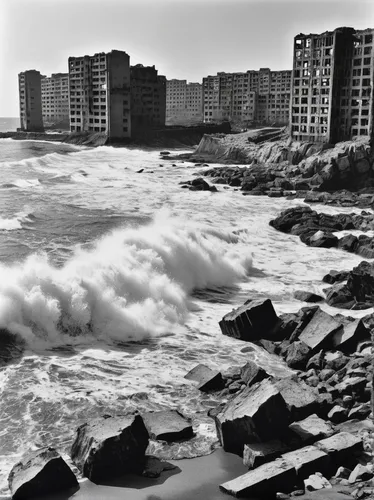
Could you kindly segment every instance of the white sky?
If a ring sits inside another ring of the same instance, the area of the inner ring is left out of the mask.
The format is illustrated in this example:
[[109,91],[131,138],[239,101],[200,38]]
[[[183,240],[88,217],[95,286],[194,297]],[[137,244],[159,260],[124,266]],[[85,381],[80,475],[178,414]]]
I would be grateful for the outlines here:
[[77,56],[115,49],[124,50],[130,55],[130,64],[155,65],[159,72],[169,78],[186,79],[190,81],[201,81],[203,76],[221,71],[243,71],[265,67],[273,69],[291,69],[293,37],[299,33],[321,32],[341,26],[349,26],[359,29],[374,27],[374,0],[131,0],[0,0],[0,117],[18,116],[18,73],[27,69],[36,69],[47,75],[57,72],[67,72],[67,61],[69,56]]

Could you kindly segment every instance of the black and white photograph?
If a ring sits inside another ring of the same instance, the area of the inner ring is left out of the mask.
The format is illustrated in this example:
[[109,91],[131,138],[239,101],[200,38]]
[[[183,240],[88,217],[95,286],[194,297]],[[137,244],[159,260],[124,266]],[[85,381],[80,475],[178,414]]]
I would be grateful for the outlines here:
[[374,500],[374,0],[0,0],[0,500],[293,500]]

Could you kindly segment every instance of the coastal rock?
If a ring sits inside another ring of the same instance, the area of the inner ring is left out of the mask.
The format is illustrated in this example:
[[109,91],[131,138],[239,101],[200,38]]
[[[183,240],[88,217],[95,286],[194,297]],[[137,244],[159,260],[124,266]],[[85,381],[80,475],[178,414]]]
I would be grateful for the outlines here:
[[275,381],[274,383],[284,400],[294,420],[300,420],[305,418],[309,415],[315,413],[318,408],[318,392],[310,387],[305,383],[301,381],[296,381],[291,378],[285,378]]
[[256,362],[252,361],[248,361],[241,369],[241,379],[246,385],[250,386],[270,376],[264,369],[258,366]]
[[74,462],[84,475],[96,484],[130,472],[142,472],[144,464],[145,451],[148,445],[148,432],[140,415],[136,414],[126,415],[113,417],[108,415],[90,421],[80,426],[77,430],[77,434],[71,450],[71,456]]
[[341,282],[347,280],[349,272],[347,271],[340,271],[332,270],[322,278],[322,281],[326,283],[332,284],[336,282]]
[[371,412],[371,407],[370,403],[366,403],[353,407],[350,411],[348,415],[348,419],[356,419],[363,420],[367,418],[370,414]]
[[285,492],[292,491],[293,487],[297,479],[295,468],[284,460],[280,459],[275,461],[261,465],[257,468],[250,471],[245,474],[225,483],[220,485],[221,490],[236,497],[259,498],[271,498],[275,496],[276,492],[280,491]]
[[207,392],[216,390],[220,390],[224,384],[221,373],[218,371],[210,369],[209,367],[203,364],[199,364],[187,373],[184,378],[198,382],[197,386],[199,390],[203,392]]
[[263,300],[257,299],[248,301],[242,306],[225,315],[219,323],[222,333],[225,335],[247,341],[262,339],[274,340],[276,329],[279,323],[279,319],[274,310],[272,303],[269,299]]
[[352,456],[355,452],[359,452],[363,450],[363,443],[360,437],[359,437],[347,432],[341,432],[313,444],[326,453],[330,455],[332,463],[345,466],[351,462]]
[[145,457],[145,462],[144,469],[142,473],[142,476],[150,478],[157,478],[165,471],[173,470],[177,468],[176,466],[165,461],[162,461],[156,457],[149,455]]
[[337,349],[345,353],[349,353],[354,352],[356,347],[358,343],[367,339],[370,339],[370,331],[365,325],[362,319],[358,319],[347,322],[346,320],[343,329],[337,331],[332,338],[332,346]]
[[298,478],[303,479],[307,478],[312,472],[320,471],[324,473],[328,473],[330,466],[330,458],[328,454],[314,446],[310,445],[300,449],[283,454],[281,458],[295,467]]
[[347,416],[348,414],[347,409],[339,405],[335,405],[330,411],[328,414],[328,417],[330,421],[336,424],[338,424],[347,420]]
[[283,442],[279,440],[266,441],[268,442],[246,444],[244,445],[243,456],[243,464],[250,469],[255,468],[265,463],[273,460],[278,457],[283,453],[288,452],[288,446]]
[[331,306],[336,307],[347,309],[351,309],[355,305],[356,301],[354,296],[345,283],[336,283],[329,288],[326,293],[326,303]]
[[78,482],[73,472],[55,449],[47,447],[25,454],[17,464],[12,469],[8,478],[8,483],[13,499],[18,500],[27,500],[33,498],[39,498],[43,496],[55,494],[65,490],[74,489],[78,489]]
[[190,190],[195,191],[217,191],[217,188],[214,186],[210,186],[204,179],[200,177],[186,183],[186,184],[190,185]]
[[315,369],[320,370],[324,369],[325,361],[325,352],[322,348],[321,350],[310,358],[307,364],[307,370]]
[[338,243],[338,238],[335,236],[330,232],[320,230],[313,234],[309,239],[309,245],[313,247],[326,248],[332,248],[337,247]]
[[326,438],[334,434],[334,430],[332,426],[327,422],[322,419],[315,414],[309,416],[305,419],[297,422],[292,423],[289,428],[300,437],[301,441],[305,444],[309,444],[313,443],[318,440]]
[[342,327],[341,323],[339,323],[331,316],[320,309],[313,315],[313,317],[299,336],[299,339],[309,346],[314,351],[320,349],[329,343],[334,333]]
[[311,349],[308,345],[301,341],[296,341],[291,344],[287,350],[286,362],[289,367],[295,369],[301,370],[305,369],[307,363],[310,357],[311,353]]
[[314,491],[323,489],[328,488],[328,489],[332,488],[332,486],[330,482],[321,474],[316,473],[311,475],[304,481],[305,489],[309,491]]
[[321,296],[314,293],[305,291],[298,290],[294,292],[294,298],[301,301],[314,303],[323,301],[324,300]]
[[191,438],[193,435],[193,431],[190,418],[189,420],[176,410],[162,410],[164,411],[159,411],[143,413],[142,416],[145,426],[151,439],[168,441],[168,442]]
[[350,271],[347,281],[347,286],[350,291],[357,301],[361,302],[365,302],[369,301],[374,304],[374,265],[366,261],[362,261],[361,263]]
[[268,441],[281,436],[288,428],[291,418],[291,416],[284,399],[275,384],[269,378],[264,380],[246,388],[227,403],[223,410],[215,416],[215,421],[218,435],[221,443],[225,450],[234,453],[241,455],[243,454],[244,444],[263,441]]
[[348,479],[349,483],[354,483],[360,481],[365,481],[370,479],[373,477],[373,473],[368,467],[361,464],[357,464],[353,471],[351,473]]

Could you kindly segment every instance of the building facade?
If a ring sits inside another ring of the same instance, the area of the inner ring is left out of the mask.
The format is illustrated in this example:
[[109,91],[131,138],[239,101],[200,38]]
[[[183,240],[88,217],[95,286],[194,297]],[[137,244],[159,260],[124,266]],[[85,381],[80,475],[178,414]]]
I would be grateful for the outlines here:
[[166,78],[158,74],[155,66],[147,67],[139,64],[131,67],[130,73],[131,87],[131,114],[132,132],[133,138],[148,131],[146,130],[160,128],[165,126],[166,112]]
[[130,77],[130,58],[126,52],[114,50],[109,53],[98,53],[91,56],[69,57],[69,92],[70,128],[71,132],[103,132],[111,139],[118,140],[131,137],[131,113],[130,108],[131,100]]
[[268,68],[262,68],[258,71],[250,70],[244,73],[219,73],[215,76],[209,76],[203,79],[204,123],[228,121],[246,126],[253,124],[269,124],[286,125],[289,120],[289,112],[291,88],[291,71],[272,71]]
[[29,71],[22,72],[18,75],[19,87],[20,119],[20,129],[26,131],[43,131],[42,105],[41,88],[41,75],[39,71],[33,70],[27,70]]
[[373,41],[374,29],[357,31],[345,27],[319,34],[299,34],[294,39],[292,97],[290,120],[291,135],[295,140],[334,143],[360,136],[373,136],[373,86],[374,64]]
[[203,122],[203,100],[202,85],[199,83],[189,83],[185,80],[172,79],[166,81],[166,125],[182,125],[186,126],[191,125],[195,125]]
[[44,76],[41,80],[42,113],[44,126],[55,125],[60,125],[65,128],[69,123],[69,77],[68,73],[56,73],[58,74],[53,74],[49,77]]

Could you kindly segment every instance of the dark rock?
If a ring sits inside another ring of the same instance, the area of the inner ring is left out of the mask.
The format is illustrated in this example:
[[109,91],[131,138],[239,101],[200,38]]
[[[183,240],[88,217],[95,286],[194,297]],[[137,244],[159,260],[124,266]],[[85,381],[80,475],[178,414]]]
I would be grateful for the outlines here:
[[17,464],[12,469],[8,478],[8,483],[13,499],[18,500],[27,500],[33,498],[39,498],[43,496],[50,495],[66,490],[73,489],[78,489],[78,482],[73,472],[54,448],[43,448],[38,450],[25,454]]
[[176,410],[162,410],[164,411],[159,411],[143,413],[142,417],[150,438],[157,440],[163,440],[168,442],[191,438],[193,435],[193,431],[190,418],[189,420]]
[[338,244],[338,248],[352,253],[355,253],[358,247],[358,239],[356,236],[349,234],[339,239]]
[[319,302],[325,300],[319,295],[315,294],[311,292],[303,291],[298,290],[294,292],[294,298],[301,301],[314,303]]
[[322,231],[321,230],[316,232],[309,238],[309,245],[313,247],[326,248],[332,248],[337,247],[338,243],[338,238],[331,233],[332,232]]
[[329,379],[334,375],[335,371],[331,369],[326,369],[326,368],[322,370],[321,371],[319,374],[319,378],[323,381],[325,381]]
[[366,481],[372,478],[374,474],[373,473],[372,471],[368,469],[368,467],[361,464],[357,464],[353,471],[351,473],[348,479],[350,484],[360,481]]
[[241,373],[241,378],[244,383],[248,386],[250,386],[264,379],[269,377],[269,374],[262,368],[258,366],[256,362],[252,361],[248,361],[242,368]]
[[278,491],[286,492],[290,490],[297,480],[296,472],[295,468],[284,460],[280,459],[269,463],[264,464],[257,468],[250,471],[245,474],[225,483],[220,485],[221,490],[236,497],[257,498],[273,498]]
[[348,419],[354,419],[363,420],[367,418],[370,414],[371,412],[371,408],[370,403],[366,403],[353,407],[350,411],[348,415]]
[[347,271],[338,271],[332,270],[322,278],[322,281],[331,284],[338,282],[346,281],[348,277],[349,272]]
[[335,405],[331,410],[328,415],[329,420],[334,423],[337,424],[346,421],[348,412],[347,412],[346,408],[343,407],[339,405]]
[[225,315],[219,323],[222,333],[225,335],[247,341],[257,340],[262,338],[270,340],[274,340],[276,329],[279,323],[279,319],[276,314],[270,299],[264,300],[252,300],[248,301],[242,306]]
[[344,466],[351,461],[352,455],[356,452],[362,451],[363,447],[363,443],[360,437],[359,437],[347,432],[341,432],[339,433],[319,441],[315,443],[315,446],[329,454],[333,463],[342,465]]
[[358,343],[359,342],[370,338],[370,331],[365,325],[362,319],[358,319],[348,322],[343,320],[344,322],[344,326],[342,330],[338,330],[332,337],[332,346],[336,349],[338,349],[346,353],[350,353],[354,351]]
[[242,455],[244,444],[258,442],[262,440],[267,441],[275,438],[279,438],[283,431],[287,430],[291,417],[290,413],[280,392],[275,385],[270,379],[265,379],[256,384],[246,388],[227,403],[223,410],[215,417],[217,432],[222,445],[226,451]]
[[136,173],[142,173],[144,171],[144,167],[143,169],[138,170]]
[[198,382],[198,389],[203,392],[207,392],[216,390],[220,390],[224,385],[221,373],[219,371],[213,370],[203,364],[199,364],[187,373],[184,378]]
[[286,362],[290,368],[301,370],[304,370],[309,359],[311,354],[311,349],[308,345],[301,341],[296,341],[291,344],[287,350]]
[[322,370],[324,366],[325,362],[324,360],[325,356],[325,353],[322,349],[312,357],[309,360],[307,364],[307,370],[313,369]]
[[129,472],[142,472],[144,464],[145,451],[148,445],[148,433],[140,415],[134,414],[113,417],[108,415],[93,420],[80,426],[77,430],[77,434],[71,450],[71,456],[74,462],[84,475],[95,483],[105,481]]
[[214,186],[210,186],[202,177],[191,180],[188,184],[190,184],[190,190],[199,191],[217,191],[217,188]]
[[167,471],[173,470],[177,468],[176,466],[165,461],[161,461],[161,460],[154,456],[145,456],[145,464],[144,469],[142,473],[142,476],[150,478],[159,478],[162,472]]
[[317,491],[322,489],[324,490],[332,487],[331,483],[319,472],[312,474],[304,481],[306,491]]
[[326,438],[334,434],[334,430],[329,422],[327,422],[322,419],[315,414],[309,416],[305,419],[297,422],[292,423],[289,427],[292,431],[298,435],[303,443],[304,444],[309,444],[313,443],[318,440]]
[[320,309],[313,315],[313,317],[299,336],[299,339],[305,343],[314,351],[320,349],[331,342],[331,338],[336,331],[342,328],[341,322],[340,324],[331,316]]
[[289,447],[285,443],[278,440],[266,441],[268,442],[245,444],[244,446],[243,457],[243,461],[244,465],[250,469],[255,468],[265,463],[273,460],[278,457],[283,453],[289,451]]
[[362,394],[365,388],[367,382],[366,378],[362,377],[348,377],[338,384],[335,387],[339,394],[344,395],[346,394],[351,395],[358,394]]
[[291,378],[287,378],[275,381],[275,385],[284,399],[288,409],[291,413],[294,420],[300,420],[305,418],[309,415],[316,412],[318,407],[318,392],[310,387],[305,383],[301,381],[296,381]]
[[[262,339],[255,341],[252,343],[261,347],[271,354],[274,354],[276,351],[276,344],[273,342],[265,339]],[[277,335],[278,337],[278,332]]]
[[349,357],[338,351],[337,352],[331,353],[326,353],[325,358],[325,365],[326,369],[330,369],[336,371],[337,371],[346,366],[350,359]]
[[170,152],[168,151],[162,151],[161,150],[160,155],[170,155]]
[[361,302],[365,302],[369,301],[373,303],[374,301],[374,265],[366,261],[362,261],[359,265],[352,269],[352,270],[349,274],[347,281],[347,286],[350,291],[357,301]]
[[330,465],[330,458],[328,454],[322,450],[312,445],[300,449],[283,454],[282,459],[294,466],[296,470],[296,473],[299,479],[304,479],[317,470],[326,473],[329,471]]

